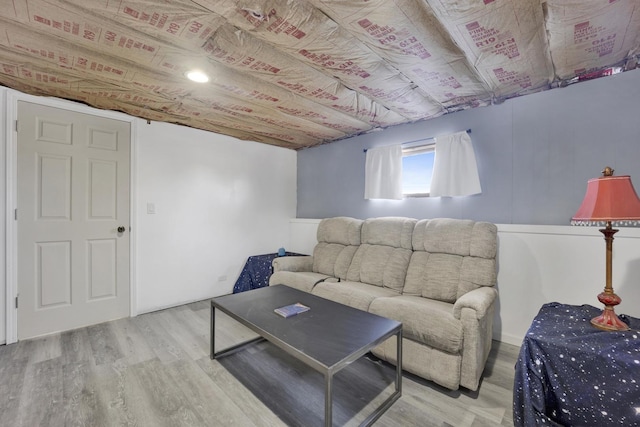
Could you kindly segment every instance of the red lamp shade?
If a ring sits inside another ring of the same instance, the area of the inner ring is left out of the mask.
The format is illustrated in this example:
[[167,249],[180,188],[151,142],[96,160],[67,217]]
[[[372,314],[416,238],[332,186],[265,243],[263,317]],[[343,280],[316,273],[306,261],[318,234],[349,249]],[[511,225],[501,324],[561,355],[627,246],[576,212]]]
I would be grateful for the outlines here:
[[628,331],[630,327],[615,314],[614,307],[621,303],[621,298],[613,292],[612,279],[612,257],[614,234],[619,231],[611,226],[614,222],[623,225],[636,225],[640,219],[640,201],[634,189],[629,176],[613,176],[613,169],[606,167],[603,171],[603,177],[589,179],[585,196],[582,204],[572,219],[572,225],[584,225],[606,223],[606,227],[599,230],[604,236],[606,244],[606,282],[604,290],[598,295],[598,299],[605,307],[602,314],[592,319],[591,324],[600,329],[610,331]]
[[640,201],[634,189],[630,176],[604,176],[591,179],[588,182],[586,193],[582,204],[571,220],[576,223],[587,222],[626,221],[636,221],[640,220]]

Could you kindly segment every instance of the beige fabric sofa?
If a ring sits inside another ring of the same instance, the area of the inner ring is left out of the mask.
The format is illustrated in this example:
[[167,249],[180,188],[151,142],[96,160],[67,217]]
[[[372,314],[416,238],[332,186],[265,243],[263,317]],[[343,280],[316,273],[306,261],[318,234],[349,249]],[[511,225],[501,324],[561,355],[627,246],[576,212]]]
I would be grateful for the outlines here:
[[[403,322],[403,369],[453,390],[460,386],[473,390],[477,389],[491,347],[493,317],[497,298],[496,277],[497,227],[491,223],[452,219],[374,218],[365,220],[343,217],[323,219],[318,226],[317,243],[312,256],[276,258],[270,284],[284,284],[350,306]],[[395,337],[377,347],[373,354],[395,364]]]

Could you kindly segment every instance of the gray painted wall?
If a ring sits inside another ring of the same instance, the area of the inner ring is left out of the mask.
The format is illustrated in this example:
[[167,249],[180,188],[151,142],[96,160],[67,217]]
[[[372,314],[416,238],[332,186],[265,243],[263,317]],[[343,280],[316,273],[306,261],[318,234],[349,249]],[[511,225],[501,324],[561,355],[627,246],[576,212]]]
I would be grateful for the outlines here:
[[[509,100],[501,104],[454,113],[434,119],[396,127],[304,150],[298,151],[297,199],[297,218],[322,218],[341,215],[363,218],[383,216],[406,216],[420,218],[450,217],[482,220],[505,224],[567,225],[582,201],[588,179],[599,176],[602,169],[609,164],[617,175],[632,175],[636,189],[640,189],[640,68],[629,72]],[[411,198],[398,201],[364,199],[364,148],[393,144],[469,129],[473,129],[471,135],[476,154],[483,194],[456,198]]]

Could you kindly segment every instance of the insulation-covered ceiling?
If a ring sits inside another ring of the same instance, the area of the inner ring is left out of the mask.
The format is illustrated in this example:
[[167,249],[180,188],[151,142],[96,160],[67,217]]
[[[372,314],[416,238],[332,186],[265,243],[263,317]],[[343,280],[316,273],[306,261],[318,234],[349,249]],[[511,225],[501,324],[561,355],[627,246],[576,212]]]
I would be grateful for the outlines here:
[[[634,69],[640,52],[640,0],[155,0],[3,0],[0,23],[0,84],[25,92],[74,100],[102,109],[116,110],[149,120],[171,122],[254,141],[297,149],[332,141],[386,127],[433,118],[451,112],[486,105],[585,79],[609,74],[615,68]],[[198,69],[210,76],[207,83],[193,83],[184,76],[191,69]]]

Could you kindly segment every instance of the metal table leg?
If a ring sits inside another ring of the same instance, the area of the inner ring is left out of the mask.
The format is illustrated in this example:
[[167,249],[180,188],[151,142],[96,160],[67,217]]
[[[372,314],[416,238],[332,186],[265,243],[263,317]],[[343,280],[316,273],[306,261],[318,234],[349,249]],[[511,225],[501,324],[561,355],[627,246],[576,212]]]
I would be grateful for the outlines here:
[[211,324],[210,339],[210,359],[214,360],[215,356],[215,346],[214,342],[215,338],[215,308],[212,300],[211,305],[211,319],[210,326]]
[[210,347],[210,359],[213,360],[219,357],[232,353],[241,349],[256,342],[262,341],[266,340],[263,337],[259,336],[253,339],[240,343],[228,348],[222,350],[216,353],[215,350],[215,306],[212,300],[211,305],[211,316]]
[[332,427],[332,405],[333,399],[332,395],[333,377],[333,372],[330,371],[325,374],[325,427]]
[[400,398],[402,393],[402,328],[396,333],[397,343],[397,356],[395,382],[395,391],[371,414],[362,422],[361,426],[371,426],[375,421],[381,417],[384,412],[392,406],[392,404]]
[[397,351],[396,374],[396,390],[398,394],[398,398],[402,395],[402,360],[403,356],[402,351],[402,329],[400,329],[397,334]]

